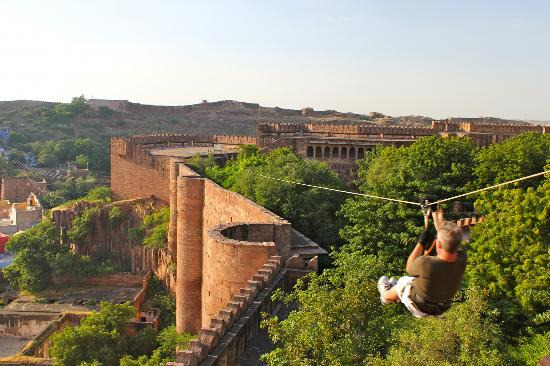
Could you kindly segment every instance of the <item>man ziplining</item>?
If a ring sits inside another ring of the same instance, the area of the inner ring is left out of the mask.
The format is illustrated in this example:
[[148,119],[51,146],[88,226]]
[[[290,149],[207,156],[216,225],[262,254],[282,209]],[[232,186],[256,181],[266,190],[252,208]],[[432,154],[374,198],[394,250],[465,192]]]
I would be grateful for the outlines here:
[[[377,283],[383,305],[402,302],[409,311],[417,318],[433,315],[437,317],[450,308],[453,298],[461,284],[465,270],[467,258],[465,252],[459,249],[462,239],[462,230],[454,223],[443,220],[443,211],[433,212],[434,225],[437,232],[437,237],[434,244],[430,239],[428,230],[431,208],[424,215],[425,226],[416,246],[409,256],[407,262],[406,269],[410,276],[404,276],[397,280],[383,275]],[[429,203],[425,201],[424,204],[395,198],[384,197],[303,183],[259,174],[258,175],[265,178],[286,183],[353,195],[369,198],[420,206],[424,209],[439,204],[536,177],[549,174],[550,170],[548,170],[479,189]],[[431,252],[435,245],[437,256],[427,256]],[[427,253],[423,254],[428,248]]]
[[456,224],[443,220],[443,211],[433,211],[433,220],[437,235],[435,242],[436,256],[422,255],[432,244],[429,232],[429,224],[430,208],[424,216],[424,230],[420,236],[417,244],[409,256],[406,266],[406,270],[410,276],[404,276],[397,280],[383,275],[377,283],[383,305],[401,302],[415,317],[420,318],[432,315],[439,316],[449,309],[453,298],[461,284],[466,265],[467,258],[465,252],[459,248],[462,240],[462,231]]

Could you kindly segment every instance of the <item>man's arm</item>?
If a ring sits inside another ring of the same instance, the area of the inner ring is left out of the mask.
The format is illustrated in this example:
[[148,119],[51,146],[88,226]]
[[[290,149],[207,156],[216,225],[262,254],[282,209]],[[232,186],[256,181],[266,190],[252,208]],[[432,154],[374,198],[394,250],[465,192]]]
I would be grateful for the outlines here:
[[415,259],[422,255],[424,251],[424,247],[428,239],[427,232],[429,225],[429,217],[432,209],[429,209],[424,216],[424,232],[419,236],[418,242],[416,246],[411,253],[408,258],[406,266],[406,271],[411,274],[412,265]]
[[411,274],[412,266],[414,261],[423,254],[424,248],[423,244],[419,243],[418,243],[409,256],[407,262],[406,267],[406,271],[410,274]]
[[433,221],[437,232],[439,230],[440,226],[444,220],[444,214],[443,210],[432,211]]

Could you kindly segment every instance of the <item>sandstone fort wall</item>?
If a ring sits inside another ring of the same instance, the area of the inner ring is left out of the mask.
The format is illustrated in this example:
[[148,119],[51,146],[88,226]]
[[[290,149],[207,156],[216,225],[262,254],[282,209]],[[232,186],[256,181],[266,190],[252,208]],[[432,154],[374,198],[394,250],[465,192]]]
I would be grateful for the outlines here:
[[[191,250],[194,254],[193,264],[202,264],[201,275],[187,267],[182,275],[182,280],[190,275],[193,283],[201,283],[200,293],[202,300],[200,310],[202,320],[201,325],[205,326],[211,317],[216,314],[261,266],[273,255],[278,253],[287,257],[290,249],[290,223],[237,193],[224,189],[213,182],[207,179],[197,178],[195,173],[183,164],[179,164],[179,173],[180,179],[187,177],[195,182],[199,179],[203,183],[202,191],[194,192],[202,195],[202,213],[199,225],[202,229],[200,237],[201,241],[195,248],[189,248],[190,241],[187,237],[192,229],[178,230],[178,256]],[[231,233],[224,231],[238,222],[247,227],[247,235],[236,238],[226,237]],[[182,207],[178,212],[178,225],[188,222],[191,212],[185,212]],[[187,238],[185,242],[186,248],[181,250],[179,240],[182,235]],[[191,300],[181,299],[187,309]],[[201,257],[197,258],[196,250],[200,244]],[[189,255],[185,255],[181,262],[189,262]],[[186,188],[185,196],[190,194],[189,188]],[[178,195],[178,204],[184,195]],[[200,306],[196,304],[192,307],[196,310]],[[197,205],[194,210],[200,210]],[[198,318],[195,312],[194,319]],[[193,240],[198,240],[195,235]]]
[[153,195],[155,198],[167,203],[170,202],[170,159],[165,156],[155,156],[148,153],[148,148],[163,146],[193,146],[193,144],[221,144],[232,145],[255,144],[256,138],[251,136],[209,135],[167,134],[140,136],[129,138],[113,138],[111,142],[111,187],[115,199],[126,199]]
[[11,177],[7,178],[3,178],[0,190],[0,200],[8,200],[13,203],[21,202],[25,202],[32,192],[39,195],[45,192],[47,188],[47,184],[45,181],[39,182],[33,180],[27,177]]

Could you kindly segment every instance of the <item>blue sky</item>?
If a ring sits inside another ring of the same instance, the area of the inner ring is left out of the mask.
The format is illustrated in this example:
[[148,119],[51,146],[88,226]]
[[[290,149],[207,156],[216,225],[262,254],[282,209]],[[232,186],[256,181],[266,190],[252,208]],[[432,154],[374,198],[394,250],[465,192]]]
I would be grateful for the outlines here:
[[550,120],[550,1],[396,1],[115,1],[52,1],[0,0],[0,100],[25,99],[64,101],[81,94],[97,98],[122,99],[151,104],[179,105],[196,103],[203,99],[213,100],[232,99],[282,107],[328,109],[361,113],[376,111],[392,115],[461,116],[488,116]]

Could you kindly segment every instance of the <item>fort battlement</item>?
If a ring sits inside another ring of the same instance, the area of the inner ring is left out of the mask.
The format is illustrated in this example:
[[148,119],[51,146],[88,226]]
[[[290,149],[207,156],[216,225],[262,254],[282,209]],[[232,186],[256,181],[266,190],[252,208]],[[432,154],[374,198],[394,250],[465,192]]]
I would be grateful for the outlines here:
[[277,288],[285,287],[285,277],[286,271],[283,267],[281,256],[272,256],[249,278],[245,286],[241,287],[218,313],[210,318],[206,327],[201,328],[197,339],[190,341],[188,348],[177,352],[177,362],[167,364],[173,366],[196,365],[208,359],[212,364],[229,365],[234,364],[258,330],[262,312],[270,313],[274,307],[270,298],[271,293]]
[[488,133],[499,134],[518,134],[527,132],[548,133],[547,130],[548,126],[533,125],[528,123],[522,124],[508,124],[486,123],[462,122],[453,122],[446,120],[432,121],[432,130],[437,131],[468,132]]
[[245,144],[256,144],[256,138],[251,136],[213,135],[202,134],[198,135],[188,134],[154,134],[141,136],[111,138],[111,186],[116,199],[139,197],[151,195],[165,202],[169,202],[169,165],[170,157],[150,154],[152,149],[163,147],[181,147],[210,146],[215,150],[215,145],[234,146]]

